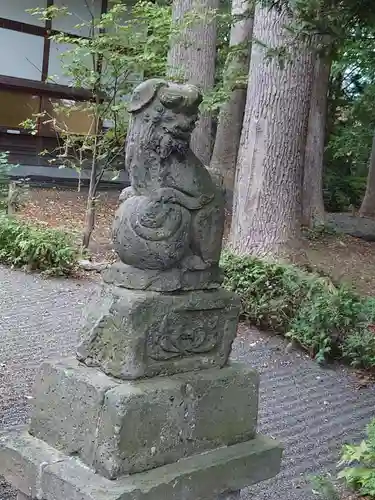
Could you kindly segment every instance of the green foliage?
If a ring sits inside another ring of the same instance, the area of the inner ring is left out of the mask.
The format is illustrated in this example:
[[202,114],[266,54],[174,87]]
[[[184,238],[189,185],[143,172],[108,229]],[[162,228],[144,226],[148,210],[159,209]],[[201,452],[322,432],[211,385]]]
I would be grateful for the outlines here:
[[9,152],[0,152],[0,210],[6,210],[7,206],[7,202],[9,186],[10,179],[9,175],[11,169],[16,166],[9,163]]
[[358,491],[360,495],[367,495],[372,498],[375,497],[375,419],[367,426],[366,433],[366,439],[362,440],[359,445],[351,445],[347,444],[343,448],[339,466],[345,466],[338,474],[338,478],[344,480],[347,485]]
[[303,228],[303,233],[305,237],[306,238],[311,241],[321,240],[323,237],[327,236],[331,236],[337,233],[336,229],[328,224],[317,224],[312,228]]
[[61,231],[34,226],[14,218],[4,215],[0,215],[0,262],[17,267],[22,267],[26,266],[29,270],[38,270],[50,275],[68,275],[74,268],[78,257],[78,253],[71,236]]
[[316,496],[322,500],[340,500],[340,496],[330,474],[325,475],[319,475],[311,477],[310,480],[313,492]]
[[[375,59],[373,51],[373,46],[375,37],[374,24],[365,26],[359,24],[351,28],[336,51],[335,58],[332,69],[329,97],[329,116],[328,139],[325,157],[328,177],[326,181],[326,196],[338,201],[339,206],[343,204],[338,195],[342,194],[342,182],[351,177],[363,178],[367,176],[368,166],[375,126]],[[349,202],[359,207],[360,201],[357,197],[358,192],[351,192],[354,199]],[[347,198],[347,189],[344,188],[345,198]],[[328,194],[332,189],[338,193]],[[333,200],[328,200],[329,207]]]
[[225,274],[224,287],[237,293],[241,297],[243,317],[259,328],[283,334],[299,343],[317,362],[321,363],[328,358],[337,357],[343,358],[355,366],[370,368],[375,367],[375,338],[372,330],[375,316],[375,302],[371,299],[363,298],[343,285],[335,286],[329,278],[306,272],[296,267],[268,262],[252,257],[240,257],[224,252],[221,263]]
[[355,329],[362,306],[361,300],[353,292],[342,287],[336,287],[327,280],[316,278],[319,283],[314,283],[310,294],[302,301],[295,317],[291,318],[289,331],[287,336],[297,341],[315,357],[316,361],[322,362],[327,358],[341,353],[341,343],[346,334]]
[[349,176],[343,176],[335,172],[328,172],[324,179],[324,187],[323,192],[325,207],[328,212],[343,212],[348,211],[349,207],[352,206],[356,208],[360,207],[366,188],[367,177]]
[[367,328],[364,328],[359,331],[355,331],[344,337],[342,345],[342,353],[345,359],[347,359],[352,365],[356,367],[360,366],[369,369],[375,367],[375,338],[374,331]]
[[299,273],[292,267],[266,263],[256,258],[235,256],[228,253],[223,253],[221,264],[225,273],[224,285],[227,289],[235,292],[240,296],[242,303],[242,315],[254,325],[263,329],[268,329],[280,333],[285,333],[288,329],[291,317],[295,315],[298,307],[300,290]]

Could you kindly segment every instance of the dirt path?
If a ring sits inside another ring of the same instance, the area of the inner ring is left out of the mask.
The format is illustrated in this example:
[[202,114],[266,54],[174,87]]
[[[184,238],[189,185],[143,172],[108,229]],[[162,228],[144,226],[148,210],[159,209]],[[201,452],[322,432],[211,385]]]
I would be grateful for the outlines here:
[[[260,430],[283,441],[286,448],[282,472],[277,478],[243,493],[243,500],[310,500],[314,498],[306,485],[306,476],[334,466],[338,451],[344,441],[359,437],[366,423],[374,416],[375,398],[375,388],[370,386],[358,390],[358,380],[345,368],[323,370],[300,352],[285,353],[285,344],[283,339],[262,334],[241,326],[232,357],[258,368],[261,373]],[[44,280],[38,276],[25,274],[0,267],[0,431],[25,422],[27,418],[29,397],[37,366],[46,357],[72,353],[77,342],[84,306],[98,287],[94,283],[65,280]],[[14,500],[14,493],[0,478],[0,500]]]

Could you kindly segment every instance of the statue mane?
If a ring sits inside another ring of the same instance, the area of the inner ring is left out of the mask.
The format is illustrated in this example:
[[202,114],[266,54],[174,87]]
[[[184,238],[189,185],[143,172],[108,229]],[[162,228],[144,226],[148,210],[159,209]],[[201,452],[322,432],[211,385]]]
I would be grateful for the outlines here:
[[[134,171],[140,164],[148,165],[149,175],[159,176],[156,171],[160,164],[174,154],[181,158],[186,156],[189,149],[190,138],[198,112],[201,96],[198,90],[194,86],[172,84],[162,80],[154,79],[146,82],[137,87],[128,108],[132,115],[129,126],[126,147],[126,168],[130,176],[133,186]],[[187,120],[186,130],[181,132],[181,120]],[[139,181],[139,171],[137,176]]]

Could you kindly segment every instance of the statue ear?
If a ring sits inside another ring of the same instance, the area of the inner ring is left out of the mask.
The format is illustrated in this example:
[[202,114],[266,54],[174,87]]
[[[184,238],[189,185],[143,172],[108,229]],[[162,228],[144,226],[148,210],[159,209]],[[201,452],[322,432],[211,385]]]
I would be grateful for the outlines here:
[[137,86],[133,92],[131,99],[128,105],[128,111],[132,113],[139,111],[146,106],[153,100],[159,89],[163,86],[167,85],[166,81],[159,79],[151,79],[144,82]]
[[164,87],[164,88],[160,90],[159,95],[160,102],[166,107],[170,109],[175,109],[181,105],[183,103],[184,99],[181,93],[175,92],[169,87]]

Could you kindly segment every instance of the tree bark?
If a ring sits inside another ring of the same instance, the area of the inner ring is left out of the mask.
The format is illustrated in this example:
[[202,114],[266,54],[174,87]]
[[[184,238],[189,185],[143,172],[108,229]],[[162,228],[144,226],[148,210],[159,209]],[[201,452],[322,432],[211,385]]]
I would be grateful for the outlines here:
[[20,191],[20,187],[18,186],[16,182],[12,181],[9,183],[8,194],[7,213],[8,215],[12,215],[16,214],[18,207],[18,203]]
[[[183,27],[182,32],[176,41],[172,41],[168,56],[168,76],[172,79],[176,79],[191,83],[199,87],[203,92],[213,88],[215,76],[216,43],[217,33],[217,23],[213,12],[218,9],[219,0],[174,0],[172,14],[173,22],[177,25],[184,22],[184,16],[189,12],[203,17],[193,21],[191,25]],[[192,150],[205,165],[209,165],[212,151],[212,118],[210,113],[203,112],[192,135],[191,144]]]
[[302,173],[303,166],[314,59],[310,41],[306,38],[297,38],[287,27],[293,21],[285,9],[266,8],[257,3],[255,12],[254,40],[251,57],[246,107],[237,165],[234,198],[234,206],[230,240],[232,248],[236,253],[288,259],[299,253]]
[[83,232],[82,245],[83,249],[87,249],[89,246],[92,234],[95,227],[95,221],[96,209],[95,205],[96,199],[96,189],[94,188],[95,184],[95,177],[90,183],[87,201],[85,216],[84,230]]
[[325,220],[325,214],[323,196],[323,170],[324,152],[326,133],[327,103],[332,60],[330,56],[323,56],[318,55],[315,64],[312,87],[305,155],[302,194],[302,225],[311,228],[315,226],[324,224]]
[[367,182],[365,194],[360,208],[359,215],[362,217],[375,217],[375,131],[374,133],[372,145],[372,149],[369,162]]
[[[90,178],[87,201],[83,234],[82,245],[83,249],[87,249],[89,247],[90,239],[95,227],[96,206],[95,206],[97,189],[102,173],[99,169],[97,160],[98,138],[102,124],[100,119],[96,116],[95,121],[95,139],[93,149],[93,156],[91,162],[91,167]],[[98,96],[97,98],[97,106],[98,104]]]
[[[221,174],[226,195],[227,208],[231,210],[233,198],[233,191],[237,157],[240,140],[246,100],[246,86],[236,86],[231,92],[228,100],[222,107],[219,114],[217,132],[210,167]],[[232,12],[233,22],[230,35],[230,47],[243,46],[244,50],[247,45],[249,50],[240,52],[233,51],[233,55],[229,55],[226,62],[225,79],[225,84],[229,85],[233,74],[248,73],[249,67],[253,26],[253,7],[248,0],[232,0]]]

